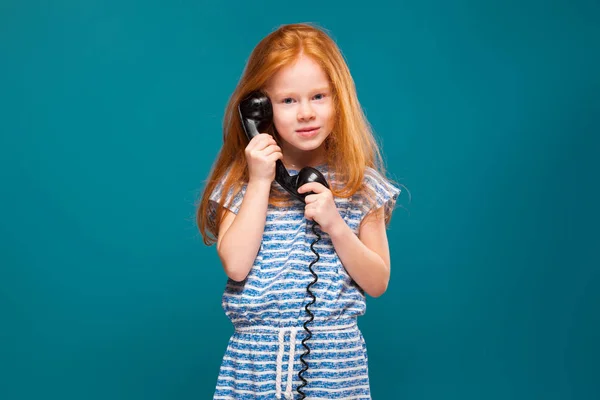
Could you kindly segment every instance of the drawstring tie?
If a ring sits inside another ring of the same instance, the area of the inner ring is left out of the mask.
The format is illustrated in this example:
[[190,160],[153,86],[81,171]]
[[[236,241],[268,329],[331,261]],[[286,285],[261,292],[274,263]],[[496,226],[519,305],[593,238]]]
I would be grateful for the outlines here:
[[283,371],[282,373],[283,360],[285,345],[285,337],[287,331],[290,335],[290,349],[288,359],[287,378],[285,394],[284,395],[286,399],[293,399],[293,370],[296,342],[296,335],[299,328],[293,327],[288,328],[283,328],[279,330],[278,339],[279,347],[276,362],[276,398],[281,400],[282,396],[281,388]]

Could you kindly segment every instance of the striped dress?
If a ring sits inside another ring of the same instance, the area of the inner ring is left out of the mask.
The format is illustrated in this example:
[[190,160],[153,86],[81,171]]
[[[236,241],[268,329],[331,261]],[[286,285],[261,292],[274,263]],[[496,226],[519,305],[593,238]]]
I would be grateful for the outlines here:
[[[269,205],[264,233],[259,252],[246,279],[239,283],[228,278],[222,300],[222,307],[235,328],[227,346],[220,368],[213,399],[302,399],[297,389],[302,382],[298,375],[303,366],[299,357],[306,351],[301,342],[307,334],[303,326],[308,317],[304,306],[312,300],[306,289],[307,285],[314,280],[308,266],[316,257],[309,247],[316,237],[312,230],[313,222],[304,218],[304,204],[296,200],[291,207],[276,207]],[[322,237],[314,247],[321,258],[311,267],[319,277],[311,289],[317,300],[310,308],[315,318],[308,326],[313,335],[306,343],[311,353],[302,358],[308,363],[308,370],[302,374],[309,383],[301,389],[309,399],[370,399],[367,350],[365,341],[357,325],[357,317],[365,313],[366,305],[365,293],[349,276],[336,253],[328,234],[320,230],[317,224],[316,230]],[[367,169],[364,182],[376,193],[376,207],[384,206],[392,210],[400,190],[373,169]],[[350,228],[357,234],[361,220],[368,210],[364,198],[357,194],[349,199],[334,198],[338,211]],[[239,212],[245,188],[234,198],[229,197],[225,203],[228,209],[235,213]],[[335,181],[335,174],[325,165],[315,167],[324,174],[330,184]],[[220,197],[221,186],[219,184],[209,199],[216,202]],[[297,174],[297,170],[288,169],[291,175]]]

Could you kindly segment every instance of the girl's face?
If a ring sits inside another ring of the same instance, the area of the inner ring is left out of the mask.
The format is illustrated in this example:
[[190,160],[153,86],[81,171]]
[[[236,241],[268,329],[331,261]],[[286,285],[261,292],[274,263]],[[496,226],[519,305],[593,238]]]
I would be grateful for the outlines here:
[[301,56],[295,63],[283,68],[271,78],[266,88],[273,106],[273,117],[274,123],[281,140],[280,146],[284,156],[284,161],[301,163],[306,162],[321,162],[324,151],[323,144],[333,129],[334,121],[334,109],[330,84],[326,74],[317,62],[306,56]]

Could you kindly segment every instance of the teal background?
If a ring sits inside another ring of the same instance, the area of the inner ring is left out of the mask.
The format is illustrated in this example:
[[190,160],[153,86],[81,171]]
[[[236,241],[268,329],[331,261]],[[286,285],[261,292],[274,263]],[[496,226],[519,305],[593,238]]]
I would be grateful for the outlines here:
[[282,23],[313,21],[329,30],[348,60],[361,101],[382,145],[390,177],[405,186],[389,230],[393,275],[386,295],[368,301],[368,313],[359,321],[368,345],[373,399],[600,399],[600,281],[598,192],[600,111],[600,4],[596,1],[508,1],[288,2],[113,1],[3,1],[0,5],[0,161],[2,222],[0,228],[0,399],[210,399],[232,327],[219,306],[225,278],[214,248],[204,246],[194,224],[194,206],[220,144],[223,109],[255,44]]

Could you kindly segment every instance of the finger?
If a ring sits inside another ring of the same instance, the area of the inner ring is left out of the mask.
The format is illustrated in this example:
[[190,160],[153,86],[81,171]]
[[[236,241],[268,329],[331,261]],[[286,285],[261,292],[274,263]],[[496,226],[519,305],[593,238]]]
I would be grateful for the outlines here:
[[251,139],[246,147],[247,152],[248,151],[252,151],[256,149],[260,143],[261,142],[260,135],[259,135],[257,136],[256,136]]
[[259,133],[257,136],[253,137],[250,141],[248,146],[252,149],[256,148],[258,149],[262,149],[271,143],[271,139],[274,143],[274,141],[273,137],[269,134],[265,133]]
[[261,149],[264,149],[270,146],[277,145],[276,141],[274,139],[271,135],[265,134],[266,135],[260,142],[258,147]]
[[319,199],[319,196],[316,194],[310,194],[305,197],[306,204],[309,205],[312,203],[313,203]]
[[271,162],[274,162],[278,160],[281,160],[283,156],[281,152],[275,152],[268,156],[268,160]]
[[312,210],[308,209],[310,210],[305,210],[305,212],[304,214],[306,219],[309,220],[313,220],[314,216]]
[[315,182],[310,182],[299,187],[298,190],[299,193],[312,192],[318,194],[323,192],[328,189],[323,185],[321,183]]
[[264,132],[258,135],[260,138],[260,140],[269,141],[275,142],[273,141],[275,141],[273,137],[273,136],[268,133],[264,133]]
[[265,156],[268,156],[276,152],[281,152],[281,149],[276,145],[271,145],[267,147],[262,151]]

